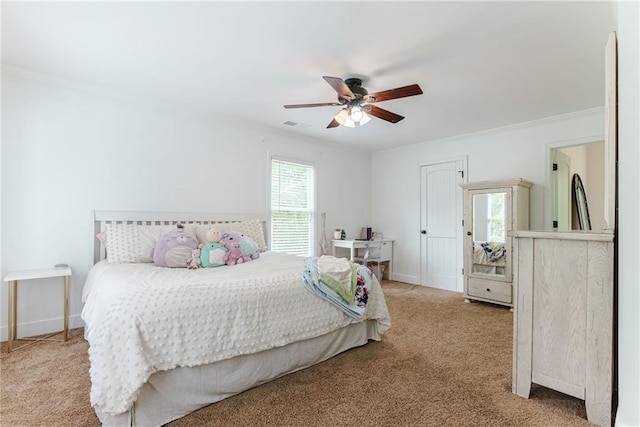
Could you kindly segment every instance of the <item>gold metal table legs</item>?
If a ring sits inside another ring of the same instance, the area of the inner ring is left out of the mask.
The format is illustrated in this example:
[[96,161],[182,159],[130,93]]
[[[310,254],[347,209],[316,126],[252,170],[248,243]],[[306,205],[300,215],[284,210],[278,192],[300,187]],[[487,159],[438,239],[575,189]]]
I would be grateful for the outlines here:
[[[63,320],[64,324],[63,329],[63,340],[49,338],[52,336],[61,333],[57,332],[40,338],[17,338],[17,288],[18,280],[12,280],[8,282],[9,289],[8,290],[8,333],[7,350],[9,353],[14,350],[13,345],[13,340],[24,341],[31,341],[35,342],[48,340],[53,341],[68,341],[69,295],[69,288],[70,276],[63,276],[64,282],[64,311]],[[16,349],[16,350],[24,347],[30,344],[26,344]]]
[[8,293],[9,302],[8,303],[9,307],[8,308],[8,352],[11,352],[13,349],[13,341],[16,337],[17,329],[17,286],[17,281],[13,280],[8,283],[9,288]]

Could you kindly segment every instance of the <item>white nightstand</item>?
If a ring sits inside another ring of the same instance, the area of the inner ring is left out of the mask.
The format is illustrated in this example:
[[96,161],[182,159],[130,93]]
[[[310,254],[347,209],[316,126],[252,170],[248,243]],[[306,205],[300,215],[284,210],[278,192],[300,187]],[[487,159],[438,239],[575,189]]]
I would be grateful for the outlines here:
[[[70,267],[65,267],[19,271],[9,272],[3,280],[9,284],[8,319],[8,352],[13,351],[13,341],[18,339],[17,336],[17,287],[18,281],[59,277],[63,277],[64,283],[64,341],[67,341],[68,337],[69,293],[69,280],[72,273]],[[46,337],[44,338],[21,338],[18,340],[38,341],[50,339]],[[51,333],[49,336],[55,335]]]

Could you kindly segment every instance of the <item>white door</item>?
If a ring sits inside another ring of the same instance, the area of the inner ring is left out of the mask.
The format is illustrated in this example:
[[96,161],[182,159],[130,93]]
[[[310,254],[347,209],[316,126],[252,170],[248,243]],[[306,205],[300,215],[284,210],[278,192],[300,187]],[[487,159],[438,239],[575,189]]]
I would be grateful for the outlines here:
[[427,286],[459,292],[463,291],[462,260],[462,190],[458,184],[463,182],[464,170],[463,160],[452,161],[421,166],[421,201],[421,284]]

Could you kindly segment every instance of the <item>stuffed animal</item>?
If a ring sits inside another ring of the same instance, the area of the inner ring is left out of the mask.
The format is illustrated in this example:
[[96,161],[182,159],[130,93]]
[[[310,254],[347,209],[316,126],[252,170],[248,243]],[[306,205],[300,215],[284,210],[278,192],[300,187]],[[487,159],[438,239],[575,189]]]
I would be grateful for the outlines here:
[[153,258],[155,266],[178,268],[185,268],[189,266],[193,256],[193,250],[198,248],[198,242],[196,238],[192,233],[185,229],[182,224],[177,224],[177,228],[165,234],[159,238],[153,253]]
[[190,269],[195,269],[200,268],[201,264],[200,256],[201,252],[200,248],[198,248],[192,250],[192,257],[188,265],[189,270]]
[[200,252],[200,263],[203,268],[224,266],[226,262],[224,258],[228,250],[224,245],[216,241],[215,242],[211,242],[201,245]]
[[233,265],[243,263],[244,259],[242,255],[242,251],[240,242],[229,243],[226,247],[229,250],[224,255],[223,259],[227,265]]
[[198,238],[204,243],[199,244],[200,252],[200,265],[204,268],[217,267],[225,265],[224,256],[228,250],[220,241],[222,237],[222,232],[215,228],[209,227],[204,231],[199,229],[197,233]]
[[259,258],[260,254],[258,250],[258,246],[255,241],[243,234],[239,232],[226,232],[222,234],[222,239],[219,243],[223,243],[230,252],[234,244],[239,243],[241,251],[243,261],[248,261]]
[[222,232],[216,226],[208,225],[202,225],[195,228],[196,237],[201,245],[212,242],[219,242],[222,237]]

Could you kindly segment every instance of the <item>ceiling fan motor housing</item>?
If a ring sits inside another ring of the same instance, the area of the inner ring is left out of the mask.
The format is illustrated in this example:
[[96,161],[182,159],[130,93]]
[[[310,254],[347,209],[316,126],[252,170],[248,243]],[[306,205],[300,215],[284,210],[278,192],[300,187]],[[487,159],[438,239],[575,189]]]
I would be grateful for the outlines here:
[[356,96],[357,99],[363,98],[364,96],[368,95],[368,91],[364,88],[362,86],[362,80],[358,78],[349,78],[345,80],[345,83],[349,88]]

